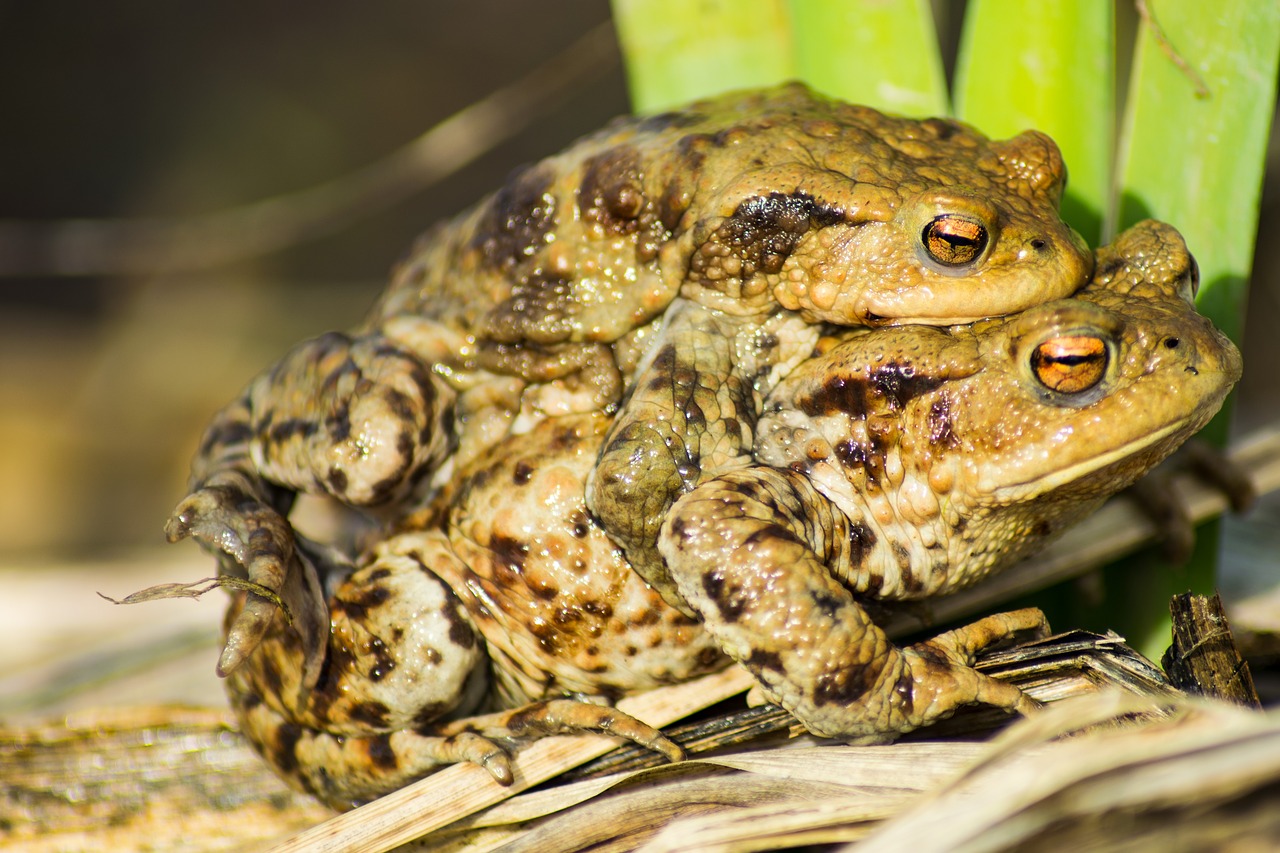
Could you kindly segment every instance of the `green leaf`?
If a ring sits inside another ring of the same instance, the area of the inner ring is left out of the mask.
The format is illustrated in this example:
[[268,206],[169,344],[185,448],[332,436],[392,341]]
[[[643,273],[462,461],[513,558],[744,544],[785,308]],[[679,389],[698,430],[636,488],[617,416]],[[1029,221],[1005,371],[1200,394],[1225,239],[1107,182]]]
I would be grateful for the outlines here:
[[1097,244],[1110,191],[1114,144],[1114,17],[1111,3],[1070,0],[1041,0],[1032,4],[1018,0],[971,0],[964,24],[956,72],[956,115],[994,137],[1007,137],[1031,128],[1045,131],[1059,144],[1069,168],[1070,179],[1063,207],[1064,217],[1092,244]]
[[[1239,0],[1208,4],[1185,0],[1145,4],[1156,19],[1141,22],[1122,137],[1118,187],[1111,219],[1120,229],[1150,215],[1177,225],[1198,261],[1201,274],[1200,309],[1231,337],[1240,341],[1247,284],[1253,255],[1267,140],[1275,101],[1277,60],[1280,55],[1280,3]],[[1188,591],[1210,594],[1216,589],[1216,525],[1199,529],[1196,552],[1186,566],[1169,566],[1152,554],[1113,568],[1107,574],[1115,625],[1145,654],[1156,654],[1168,644],[1169,618],[1164,610],[1123,607],[1125,601],[1167,601],[1171,594]],[[1225,440],[1228,408],[1200,435],[1219,444]]]
[[[1177,225],[1198,260],[1202,276],[1201,307],[1230,337],[1240,340],[1243,295],[1252,260],[1268,134],[1274,107],[1280,39],[1280,3],[1251,0],[1226,0],[1211,4],[1182,0],[1148,3],[1168,39],[1164,48],[1149,21],[1141,25],[1123,130],[1119,190],[1114,220],[1121,228],[1150,215]],[[1193,74],[1179,66],[1182,60]],[[1202,91],[1194,77],[1204,81]]]
[[653,112],[731,89],[773,85],[795,77],[786,0],[612,0],[613,15],[625,59],[633,108],[638,113]]
[[837,98],[904,115],[921,117],[948,114],[946,84],[929,0],[910,2],[855,2],[851,0],[792,0],[788,7],[795,40],[795,65],[798,76],[816,89]]

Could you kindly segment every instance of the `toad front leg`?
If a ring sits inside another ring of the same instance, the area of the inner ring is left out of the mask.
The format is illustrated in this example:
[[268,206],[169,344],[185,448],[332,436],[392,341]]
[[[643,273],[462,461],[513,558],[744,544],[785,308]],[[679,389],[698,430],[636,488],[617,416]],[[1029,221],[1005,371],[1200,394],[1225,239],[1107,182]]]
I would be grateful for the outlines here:
[[685,608],[656,547],[659,529],[673,502],[708,476],[747,463],[763,396],[791,367],[810,354],[818,338],[818,329],[791,312],[779,311],[767,316],[738,317],[686,301],[673,308],[648,363],[641,366],[587,482],[587,503],[611,537],[623,548],[633,569],[674,605]]
[[[165,529],[170,542],[189,536],[228,555],[253,582],[279,595],[303,622],[319,608],[319,588],[286,518],[295,492],[326,493],[351,506],[374,506],[402,498],[441,462],[451,446],[453,391],[412,353],[376,333],[355,338],[335,333],[303,343],[251,384],[244,395],[221,412],[205,434],[193,465],[189,494],[175,510]],[[231,629],[219,667],[223,674],[234,669],[257,644],[269,626],[276,605],[255,595]],[[323,624],[306,640],[314,647],[323,642]]]
[[791,711],[812,733],[858,743],[885,742],[950,715],[961,706],[979,703],[1025,713],[1036,705],[1022,691],[977,672],[971,667],[976,652],[1019,631],[1045,629],[1043,615],[1033,610],[995,616],[924,643],[900,649],[894,646],[839,580],[831,566],[850,565],[869,544],[865,529],[857,528],[801,476],[776,469],[754,468],[720,475],[677,501],[658,543],[679,592],[730,655],[753,674],[769,698]]

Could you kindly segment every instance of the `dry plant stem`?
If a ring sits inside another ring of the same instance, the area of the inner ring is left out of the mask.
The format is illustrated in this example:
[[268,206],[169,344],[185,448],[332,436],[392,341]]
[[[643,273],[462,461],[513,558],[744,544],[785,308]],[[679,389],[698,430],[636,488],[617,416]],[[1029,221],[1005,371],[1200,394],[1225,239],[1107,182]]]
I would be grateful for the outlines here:
[[1261,703],[1255,689],[1248,664],[1242,658],[1236,645],[1220,597],[1186,594],[1174,596],[1170,604],[1173,624],[1173,644],[1166,653],[1162,664],[1175,684],[1188,692],[1222,699],[1249,707],[1260,708]]
[[580,87],[616,65],[619,58],[611,24],[602,24],[521,79],[460,110],[399,150],[352,173],[308,189],[216,213],[181,219],[69,220],[49,224],[14,221],[0,222],[0,277],[156,274],[206,268],[284,248],[338,229],[423,190],[524,130]]

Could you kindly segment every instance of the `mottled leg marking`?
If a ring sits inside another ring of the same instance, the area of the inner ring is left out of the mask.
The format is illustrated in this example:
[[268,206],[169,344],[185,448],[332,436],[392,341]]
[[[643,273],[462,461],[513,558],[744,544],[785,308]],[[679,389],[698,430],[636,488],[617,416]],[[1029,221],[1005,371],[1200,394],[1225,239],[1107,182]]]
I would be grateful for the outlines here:
[[[447,556],[447,543],[422,536],[415,554],[382,554],[374,563],[352,574],[337,590],[331,602],[333,625],[321,678],[310,690],[302,683],[300,641],[277,614],[258,649],[227,679],[227,688],[248,737],[283,775],[331,803],[349,803],[381,795],[446,764],[468,761],[482,765],[503,784],[511,782],[510,764],[503,750],[481,735],[463,730],[440,732],[436,720],[451,714],[468,713],[478,705],[488,684],[485,649],[461,602],[425,563]],[[238,603],[233,603],[227,622],[236,622]]]
[[395,790],[448,765],[467,762],[483,767],[499,784],[510,785],[514,778],[508,754],[498,745],[482,736],[464,732],[454,736],[439,736],[411,731],[400,731],[361,736],[339,735],[298,726],[252,695],[245,695],[234,703],[242,731],[277,773],[295,787],[313,795],[335,809],[347,810]]
[[685,609],[655,547],[659,528],[673,502],[703,478],[725,468],[747,464],[761,399],[784,365],[809,345],[812,330],[796,333],[801,324],[793,318],[736,318],[690,302],[672,308],[647,364],[642,366],[605,442],[587,486],[587,505],[626,554],[633,568],[674,606]]
[[403,499],[444,459],[454,441],[451,427],[454,392],[413,354],[376,333],[354,338],[332,333],[300,345],[271,370],[253,382],[248,393],[252,432],[249,448],[261,477],[299,491],[329,494],[351,506],[372,506]]
[[[960,704],[985,704],[1026,715],[1038,708],[1040,704],[1014,686],[971,669],[980,651],[1020,635],[1042,638],[1049,635],[1049,627],[1043,612],[1036,608],[1025,608],[1020,610],[996,614],[904,649],[904,653],[912,662],[912,672],[916,681],[915,696],[921,718],[931,721],[948,715]],[[941,710],[933,712],[930,697],[943,696]],[[955,697],[972,693],[972,700],[956,702]]]
[[[205,434],[192,467],[189,496],[179,504],[165,529],[170,542],[189,536],[233,559],[253,582],[281,595],[295,617],[322,632],[308,638],[314,657],[322,640],[324,618],[318,588],[299,558],[292,529],[285,517],[295,492],[327,493],[350,505],[372,505],[402,498],[439,464],[451,445],[453,392],[418,359],[377,334],[352,339],[335,333],[304,343],[252,383],[244,396],[221,411]],[[224,673],[233,670],[256,645],[269,624],[274,606],[264,598],[255,598],[232,629],[219,668]]]
[[681,594],[703,619],[725,651],[754,675],[768,697],[793,713],[811,732],[852,742],[881,743],[950,715],[960,706],[981,702],[1023,712],[1035,705],[1013,687],[983,676],[971,668],[972,651],[1006,635],[1012,626],[1023,627],[1023,616],[996,617],[942,637],[939,645],[897,649],[833,574],[834,565],[850,572],[849,523],[802,476],[772,469],[752,469],[724,474],[677,501],[658,543]]

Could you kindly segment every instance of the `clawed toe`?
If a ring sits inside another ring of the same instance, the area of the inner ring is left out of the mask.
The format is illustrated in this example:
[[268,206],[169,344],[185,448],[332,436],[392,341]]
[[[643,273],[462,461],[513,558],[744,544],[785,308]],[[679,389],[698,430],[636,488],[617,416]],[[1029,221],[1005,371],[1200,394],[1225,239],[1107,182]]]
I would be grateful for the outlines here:
[[685,756],[683,749],[659,730],[615,708],[574,699],[555,699],[535,703],[517,709],[460,720],[441,730],[456,737],[469,733],[495,738],[521,739],[551,735],[592,732],[623,738],[662,755],[672,762],[680,762]]
[[231,482],[209,485],[194,491],[179,504],[165,526],[166,535],[171,543],[188,537],[224,555],[220,560],[223,574],[247,579],[245,604],[228,622],[224,647],[217,665],[217,673],[224,677],[237,668],[263,642],[279,609],[302,638],[304,653],[304,684],[313,685],[318,677],[328,633],[328,612],[315,565],[301,548],[288,521],[273,507],[258,499],[244,484]]

